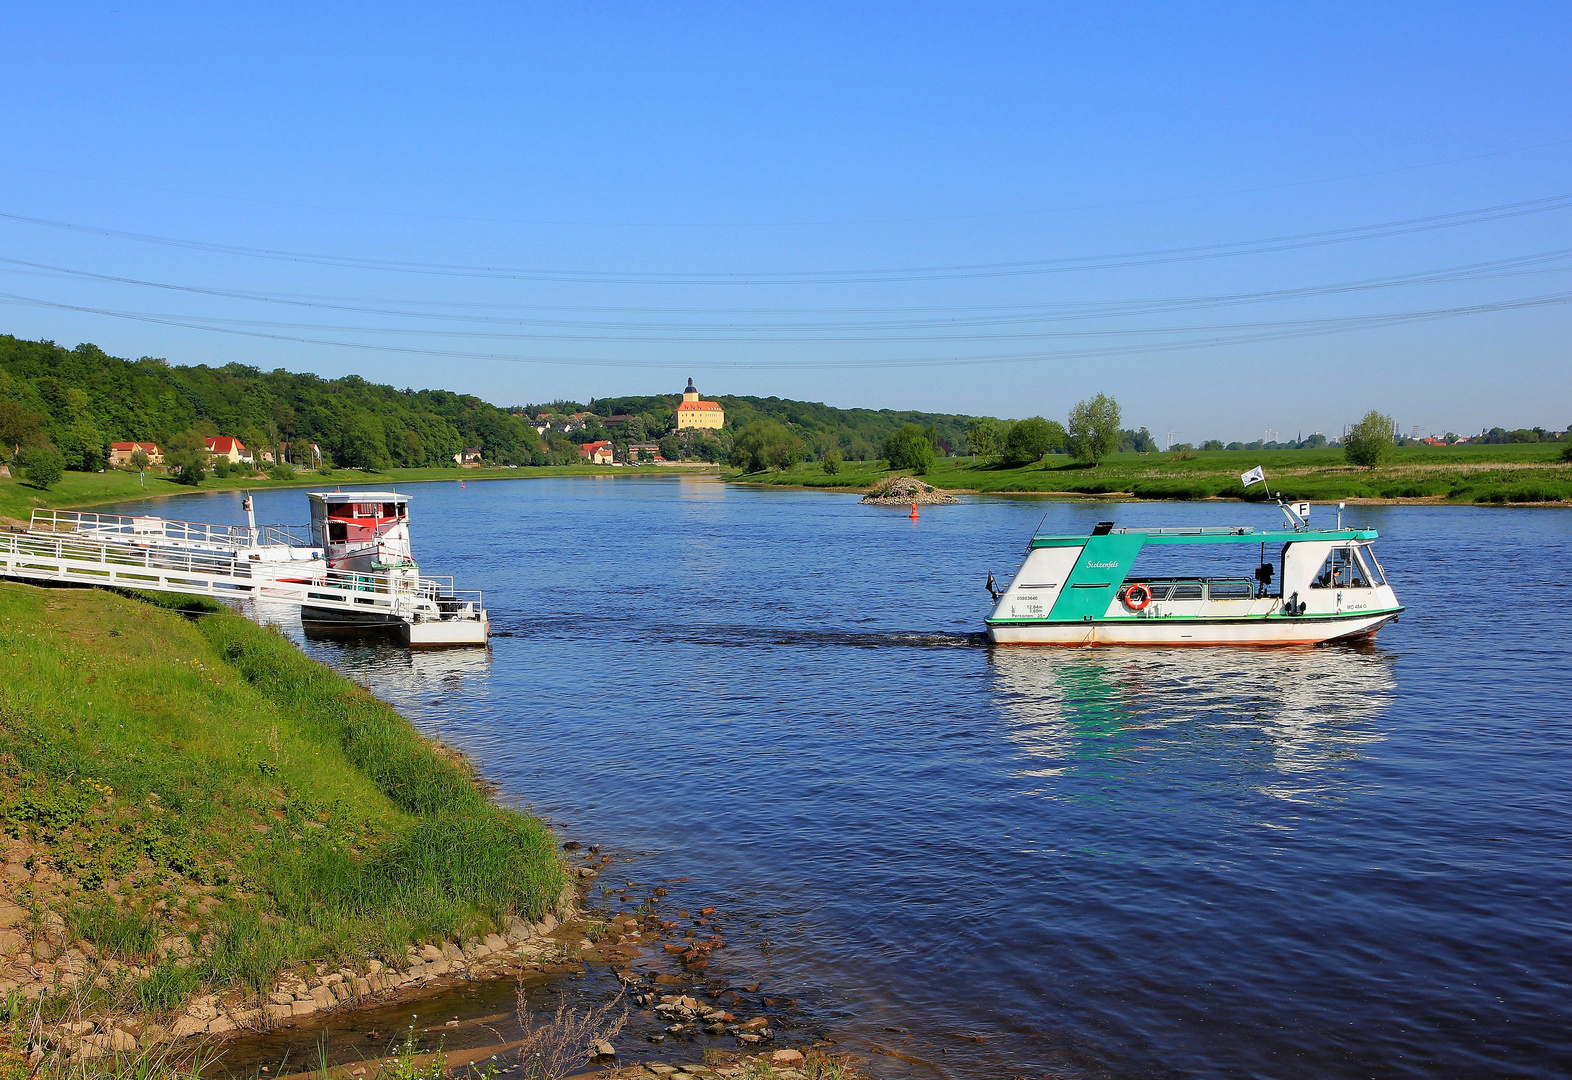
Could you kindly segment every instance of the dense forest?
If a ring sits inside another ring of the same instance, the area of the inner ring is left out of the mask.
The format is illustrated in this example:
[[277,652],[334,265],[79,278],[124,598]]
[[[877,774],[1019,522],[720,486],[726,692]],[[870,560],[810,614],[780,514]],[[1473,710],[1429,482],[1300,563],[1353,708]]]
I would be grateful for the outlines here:
[[[295,461],[310,460],[302,445],[316,443],[333,465],[367,469],[451,465],[461,449],[479,446],[489,463],[527,465],[578,459],[575,443],[602,438],[628,442],[630,424],[602,425],[610,417],[639,417],[633,441],[667,441],[681,393],[501,408],[473,396],[441,390],[401,390],[353,376],[337,379],[232,364],[221,367],[173,365],[159,358],[129,360],[111,356],[89,343],[72,349],[0,334],[0,407],[27,418],[62,452],[69,470],[94,470],[104,467],[111,441],[167,442],[186,431],[237,436],[253,451],[275,447]],[[726,412],[726,426],[717,436],[682,440],[683,454],[725,460],[733,431],[756,419],[773,419],[790,427],[809,455],[833,445],[849,458],[878,458],[886,438],[907,423],[925,427],[945,451],[966,452],[966,416],[843,408],[777,398],[718,396]],[[534,417],[543,413],[563,418],[583,412],[573,431],[538,432]]]
[[316,442],[335,464],[363,468],[452,464],[453,455],[466,446],[484,445],[496,461],[526,462],[539,441],[534,428],[476,397],[441,391],[401,391],[353,376],[335,380],[278,370],[267,372],[241,365],[180,367],[152,357],[131,361],[110,356],[90,343],[68,350],[54,344],[0,336],[0,399],[45,419],[47,438],[64,454],[67,469],[101,469],[112,441],[147,440],[163,443],[190,429],[237,436],[254,451],[297,444]]

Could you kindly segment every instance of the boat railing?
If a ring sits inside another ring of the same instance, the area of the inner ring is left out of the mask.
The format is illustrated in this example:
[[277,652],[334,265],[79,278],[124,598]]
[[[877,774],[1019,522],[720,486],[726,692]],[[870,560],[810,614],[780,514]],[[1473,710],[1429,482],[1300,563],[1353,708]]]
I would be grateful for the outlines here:
[[74,534],[98,540],[142,544],[163,542],[177,546],[220,549],[231,551],[260,546],[309,546],[309,526],[266,525],[253,528],[237,525],[220,525],[164,519],[159,517],[114,515],[75,511],[39,509],[33,511],[28,531],[41,534]]
[[384,573],[367,573],[343,570],[330,570],[311,579],[313,584],[338,590],[390,596],[395,604],[414,604],[413,612],[420,617],[422,607],[435,608],[437,613],[434,617],[442,619],[481,619],[483,612],[483,594],[481,590],[456,590],[451,576],[423,576],[417,577]]
[[1171,536],[1246,535],[1253,534],[1256,530],[1252,527],[1216,526],[1199,526],[1195,527],[1115,528],[1109,531],[1113,534],[1138,534],[1152,536]]

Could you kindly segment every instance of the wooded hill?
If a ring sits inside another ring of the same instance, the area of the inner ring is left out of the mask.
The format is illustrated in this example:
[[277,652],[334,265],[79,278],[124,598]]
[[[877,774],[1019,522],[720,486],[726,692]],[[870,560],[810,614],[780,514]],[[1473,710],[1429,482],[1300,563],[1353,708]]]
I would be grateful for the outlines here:
[[0,402],[10,401],[46,418],[48,438],[66,455],[66,468],[92,470],[102,467],[112,441],[147,440],[163,443],[179,432],[206,425],[221,434],[238,436],[252,450],[288,442],[317,442],[337,465],[364,468],[452,464],[452,456],[467,446],[484,445],[488,457],[504,463],[526,463],[539,441],[534,428],[474,396],[438,390],[402,391],[352,376],[334,380],[277,370],[268,373],[249,366],[174,366],[161,359],[128,360],[112,357],[90,343],[68,350],[49,342],[34,342],[0,335]]
[[[547,447],[529,419],[541,412],[646,415],[669,431],[681,394],[595,399],[586,408],[570,401],[502,409],[475,396],[442,390],[401,390],[353,376],[336,379],[235,364],[180,366],[152,357],[132,361],[111,356],[89,343],[71,349],[0,334],[0,399],[43,418],[44,434],[64,454],[69,470],[102,469],[112,441],[148,440],[162,444],[192,427],[239,438],[253,451],[284,444],[317,443],[335,465],[357,468],[445,466],[465,447],[481,446],[486,460],[499,464],[546,464],[569,442],[620,436],[592,419],[568,438],[555,434]],[[721,396],[727,423],[719,442],[728,449],[731,432],[757,418],[773,418],[791,426],[809,449],[829,442],[849,458],[877,458],[885,438],[907,422],[934,429],[940,442],[956,453],[966,450],[965,416],[889,410],[845,409],[787,399]]]
[[[825,443],[838,447],[848,460],[869,460],[879,458],[886,438],[907,423],[934,430],[941,445],[951,453],[968,453],[966,425],[976,418],[964,415],[909,411],[835,408],[824,404],[779,398],[732,395],[705,395],[708,400],[716,400],[725,411],[727,430],[739,429],[756,419],[773,419],[791,427],[810,451]],[[649,396],[626,396],[594,399],[586,408],[600,417],[649,414],[669,428],[674,424],[675,409],[682,396],[678,394]]]

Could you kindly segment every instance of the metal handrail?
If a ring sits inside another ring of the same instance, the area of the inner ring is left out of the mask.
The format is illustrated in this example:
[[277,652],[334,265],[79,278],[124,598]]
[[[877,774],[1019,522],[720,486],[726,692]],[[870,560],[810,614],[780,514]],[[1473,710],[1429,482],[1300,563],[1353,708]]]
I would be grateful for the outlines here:
[[[450,577],[409,578],[401,575],[329,570],[298,578],[253,578],[251,564],[229,551],[222,555],[189,548],[157,546],[104,539],[90,532],[0,534],[0,554],[53,561],[60,566],[9,566],[12,576],[56,578],[73,573],[72,563],[112,569],[108,579],[114,581],[114,571],[147,571],[158,584],[132,586],[169,589],[169,575],[187,574],[208,580],[179,582],[186,587],[169,590],[209,592],[229,586],[248,592],[274,593],[293,587],[295,602],[310,603],[310,589],[351,595],[357,602],[388,609],[395,614],[413,614],[421,608],[435,609],[438,619],[477,620],[483,617],[483,594],[478,590],[456,590]],[[19,568],[35,572],[18,575]],[[345,597],[317,597],[342,601]]]
[[278,524],[255,527],[188,522],[148,516],[112,515],[60,510],[34,510],[29,525],[30,532],[55,534],[66,533],[94,534],[152,539],[159,538],[177,543],[231,549],[265,546],[309,546],[310,526],[290,526]]

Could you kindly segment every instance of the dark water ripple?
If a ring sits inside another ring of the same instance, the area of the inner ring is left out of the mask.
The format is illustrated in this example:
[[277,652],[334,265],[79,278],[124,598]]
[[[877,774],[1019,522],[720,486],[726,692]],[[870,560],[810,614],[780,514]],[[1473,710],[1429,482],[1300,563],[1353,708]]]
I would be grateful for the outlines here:
[[[417,551],[426,567],[485,590],[498,632],[489,656],[311,646],[478,759],[490,777],[574,834],[649,854],[636,874],[694,878],[769,945],[732,962],[762,964],[767,981],[801,996],[811,1021],[936,1062],[947,1076],[1560,1076],[1572,1071],[1572,866],[1568,630],[1572,516],[1563,511],[1363,507],[1351,516],[1382,529],[1381,556],[1410,612],[1371,646],[1303,650],[1045,651],[988,649],[979,638],[987,570],[1007,579],[1045,508],[1048,530],[1071,532],[1112,516],[1125,524],[1273,524],[1264,508],[1219,504],[1103,506],[992,499],[925,511],[918,522],[835,495],[728,488],[708,481],[617,479],[421,485],[415,489]],[[236,498],[204,495],[180,504],[195,518],[234,520]],[[259,496],[265,518],[303,518],[300,494]]]

